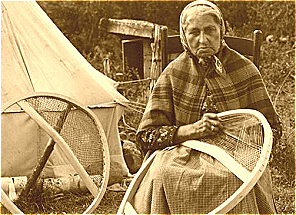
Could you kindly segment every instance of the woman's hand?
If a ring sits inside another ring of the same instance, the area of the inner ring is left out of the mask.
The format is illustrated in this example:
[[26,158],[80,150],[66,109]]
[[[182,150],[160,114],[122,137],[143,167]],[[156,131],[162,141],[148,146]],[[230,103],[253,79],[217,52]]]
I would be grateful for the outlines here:
[[176,143],[180,143],[189,140],[195,140],[200,138],[217,134],[219,131],[223,129],[223,126],[220,121],[216,113],[207,113],[203,115],[203,116],[200,120],[192,124],[190,124],[179,127],[176,134],[174,139]]
[[202,118],[198,121],[193,124],[193,128],[195,131],[193,135],[197,135],[197,138],[195,138],[195,139],[207,136],[209,135],[213,135],[220,131],[220,129],[223,129],[223,126],[220,121],[217,115],[218,114],[212,113],[205,113]]

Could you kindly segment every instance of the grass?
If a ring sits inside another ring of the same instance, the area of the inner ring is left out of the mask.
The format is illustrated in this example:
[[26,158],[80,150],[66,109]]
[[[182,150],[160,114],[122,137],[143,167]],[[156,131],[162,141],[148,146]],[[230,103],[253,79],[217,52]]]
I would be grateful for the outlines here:
[[[56,196],[49,196],[40,199],[34,202],[31,201],[23,202],[21,210],[26,214],[82,214],[89,206],[93,201],[93,197],[89,194],[83,193],[85,194],[73,193],[63,193]],[[116,214],[125,192],[119,192],[107,190],[106,191],[103,198],[98,206],[92,213],[97,214]],[[2,204],[1,206],[1,214],[11,214]]]
[[285,214],[294,214],[295,212],[295,189],[294,182],[288,179],[282,174],[281,174],[274,168],[272,168],[272,173],[273,191],[276,208],[278,213]]
[[119,192],[111,191],[107,191],[104,196],[99,206],[95,209],[94,213],[105,214],[116,214],[125,193],[126,192]]

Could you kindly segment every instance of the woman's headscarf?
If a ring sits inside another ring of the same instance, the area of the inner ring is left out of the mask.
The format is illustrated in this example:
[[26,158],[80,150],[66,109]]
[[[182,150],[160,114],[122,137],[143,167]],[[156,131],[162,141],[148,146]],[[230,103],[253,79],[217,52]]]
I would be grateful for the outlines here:
[[[211,2],[204,0],[199,0],[192,2],[185,7],[182,12],[180,16],[180,36],[181,42],[185,50],[190,50],[187,40],[185,36],[185,29],[184,29],[187,23],[186,22],[188,15],[193,12],[198,14],[204,14],[202,15],[208,14],[213,15],[217,17],[220,23],[217,23],[220,25],[221,39],[222,41],[225,34],[225,23],[221,11],[216,5]],[[191,10],[196,10],[194,11]]]
[[[180,16],[180,37],[181,43],[185,51],[186,51],[192,56],[194,55],[193,54],[188,44],[185,34],[185,28],[187,24],[186,22],[188,15],[192,14],[192,13],[204,15],[207,14],[215,16],[219,21],[220,29],[221,40],[220,43],[220,49],[223,43],[225,43],[223,39],[226,31],[225,24],[221,10],[214,4],[211,2],[204,0],[198,0],[188,4],[183,10]],[[214,62],[217,70],[222,73],[222,65],[218,58],[214,55]]]

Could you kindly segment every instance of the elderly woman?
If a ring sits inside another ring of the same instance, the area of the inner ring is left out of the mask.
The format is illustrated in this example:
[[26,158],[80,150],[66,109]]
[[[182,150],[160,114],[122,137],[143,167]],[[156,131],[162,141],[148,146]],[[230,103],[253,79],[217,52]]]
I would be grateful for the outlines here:
[[[137,138],[144,151],[164,149],[158,153],[137,192],[132,203],[138,213],[169,214],[196,213],[201,214],[210,212],[221,203],[221,195],[225,192],[232,192],[242,183],[219,162],[207,154],[179,145],[182,141],[191,140],[196,140],[200,138],[215,134],[223,129],[216,113],[230,110],[244,108],[259,110],[268,120],[273,130],[274,135],[279,139],[281,128],[280,123],[257,68],[251,61],[228,47],[224,41],[225,27],[221,12],[217,6],[211,2],[200,0],[191,3],[185,7],[180,17],[180,38],[185,51],[176,59],[168,65],[159,78],[154,88],[138,130]],[[235,214],[239,213],[252,214],[264,213],[265,214],[276,213],[272,196],[270,173],[267,169],[256,185],[246,197],[229,212]]]

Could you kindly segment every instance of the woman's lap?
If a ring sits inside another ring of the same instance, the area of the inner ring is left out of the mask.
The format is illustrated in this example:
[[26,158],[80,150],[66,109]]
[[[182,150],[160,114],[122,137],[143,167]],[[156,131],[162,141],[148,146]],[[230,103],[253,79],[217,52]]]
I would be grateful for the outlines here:
[[[223,198],[227,193],[233,193],[242,183],[238,178],[228,171],[220,162],[208,155],[183,146],[181,147],[171,147],[159,152],[156,156],[151,166],[143,180],[135,196],[133,203],[135,208],[138,213],[168,214],[169,213],[207,213],[214,209],[224,201]],[[263,177],[265,183],[261,183],[246,196],[230,213],[273,213],[273,205],[270,192],[270,178],[267,171]],[[256,205],[259,201],[260,205]]]

